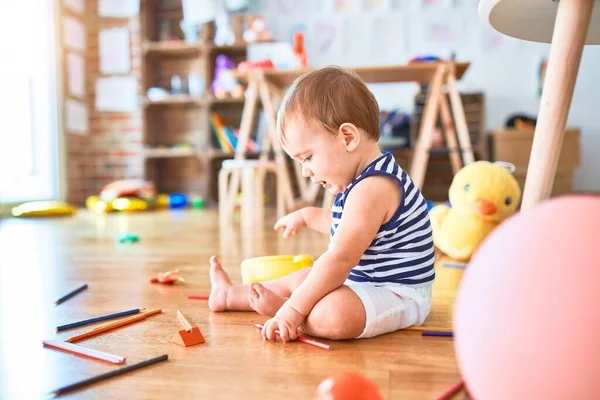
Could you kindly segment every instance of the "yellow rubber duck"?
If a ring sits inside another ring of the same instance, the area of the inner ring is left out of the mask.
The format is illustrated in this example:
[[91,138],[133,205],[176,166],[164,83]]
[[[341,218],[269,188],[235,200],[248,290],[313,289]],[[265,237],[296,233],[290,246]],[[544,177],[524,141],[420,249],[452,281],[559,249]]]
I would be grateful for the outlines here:
[[521,199],[521,190],[517,181],[505,165],[486,161],[476,161],[462,168],[454,177],[449,190],[449,198],[451,207],[444,205],[437,205],[430,210],[430,219],[432,224],[434,245],[442,252],[455,260],[468,261],[477,248],[490,232],[508,217],[515,213]]

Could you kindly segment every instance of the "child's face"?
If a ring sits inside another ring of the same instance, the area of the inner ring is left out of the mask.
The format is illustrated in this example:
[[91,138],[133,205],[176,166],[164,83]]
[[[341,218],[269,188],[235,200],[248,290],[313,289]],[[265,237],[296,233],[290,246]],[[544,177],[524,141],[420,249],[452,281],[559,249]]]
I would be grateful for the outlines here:
[[355,167],[352,163],[352,159],[344,144],[344,139],[323,130],[315,124],[309,124],[301,118],[292,117],[286,125],[286,136],[284,150],[295,160],[301,163],[303,176],[308,177],[315,183],[321,185],[332,193],[339,193],[344,191],[354,178]]

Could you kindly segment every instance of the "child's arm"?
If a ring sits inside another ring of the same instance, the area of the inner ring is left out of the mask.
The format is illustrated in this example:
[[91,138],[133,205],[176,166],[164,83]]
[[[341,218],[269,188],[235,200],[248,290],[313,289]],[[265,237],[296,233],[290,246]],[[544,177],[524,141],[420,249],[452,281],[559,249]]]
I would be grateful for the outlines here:
[[286,239],[296,234],[298,230],[304,227],[323,233],[328,233],[332,222],[331,210],[317,207],[306,207],[288,214],[277,221],[274,226],[274,230],[284,229],[283,236]]
[[306,207],[300,210],[308,228],[321,233],[329,234],[332,222],[332,213],[331,209],[322,208],[316,207]]
[[346,201],[341,221],[327,251],[316,260],[307,277],[303,282],[292,294],[273,319],[266,322],[262,333],[269,339],[274,338],[274,329],[280,329],[282,339],[295,339],[297,329],[318,301],[328,294],[342,285],[348,276],[351,269],[357,265],[366,249],[369,247],[382,224],[388,221],[397,209],[402,193],[398,183],[386,177],[377,176],[362,180],[356,185],[349,194]]

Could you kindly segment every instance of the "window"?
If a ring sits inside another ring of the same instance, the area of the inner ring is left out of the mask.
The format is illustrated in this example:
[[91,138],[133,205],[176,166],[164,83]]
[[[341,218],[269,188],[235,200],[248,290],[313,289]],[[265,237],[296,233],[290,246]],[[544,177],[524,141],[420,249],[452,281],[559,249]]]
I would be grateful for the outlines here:
[[53,199],[59,196],[57,106],[55,13],[53,0],[21,0],[0,2],[0,15],[4,16],[0,25],[0,48],[2,52],[0,63],[0,203],[14,203],[23,201]]

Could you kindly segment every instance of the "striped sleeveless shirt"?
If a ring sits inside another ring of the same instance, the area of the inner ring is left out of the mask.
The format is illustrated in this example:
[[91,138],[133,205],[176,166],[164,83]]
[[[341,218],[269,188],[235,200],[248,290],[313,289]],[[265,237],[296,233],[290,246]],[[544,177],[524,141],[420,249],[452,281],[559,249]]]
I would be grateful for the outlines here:
[[389,152],[385,152],[382,156],[368,165],[364,170],[347,188],[343,193],[337,194],[332,209],[333,222],[330,229],[330,238],[334,236],[342,217],[345,201],[349,193],[356,184],[369,176],[378,175],[391,177],[398,182],[402,191],[402,199],[393,217],[385,224],[381,226],[372,242],[361,258],[357,266],[352,269],[347,279],[356,282],[368,282],[377,285],[393,283],[411,286],[417,286],[433,282],[435,278],[434,265],[435,258],[430,221],[426,202],[420,191],[414,184],[408,175],[399,167],[394,158]]

